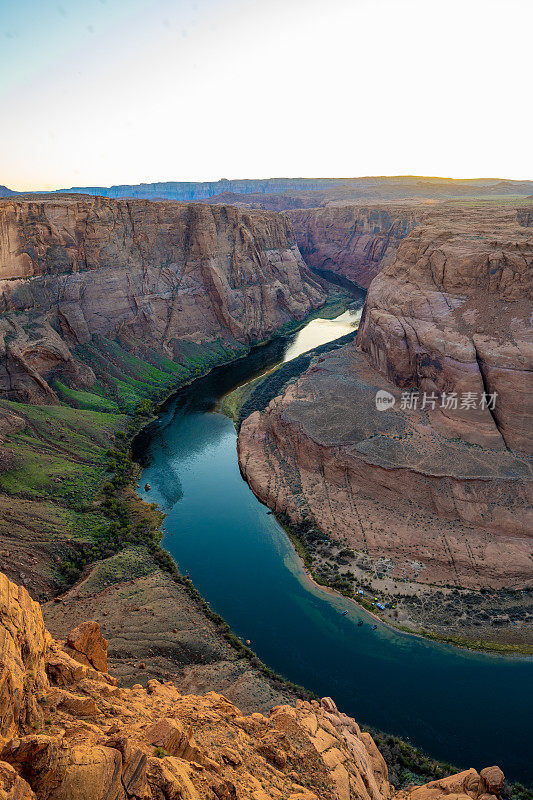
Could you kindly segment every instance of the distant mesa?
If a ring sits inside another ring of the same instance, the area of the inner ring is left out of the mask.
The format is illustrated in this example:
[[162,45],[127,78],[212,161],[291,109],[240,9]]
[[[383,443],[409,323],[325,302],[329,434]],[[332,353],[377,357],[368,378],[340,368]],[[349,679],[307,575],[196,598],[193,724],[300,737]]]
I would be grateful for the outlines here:
[[[313,178],[225,179],[201,182],[170,181],[164,182],[99,186],[72,187],[55,190],[52,194],[79,194],[119,199],[173,200],[187,202],[202,202],[217,198],[213,202],[225,203],[244,202],[248,205],[279,210],[326,205],[331,202],[344,202],[367,198],[382,199],[427,198],[463,198],[481,196],[528,196],[533,194],[533,181],[492,178],[458,179],[417,176],[368,176],[364,177]],[[6,187],[0,187],[0,198],[24,194],[29,192],[16,192]],[[274,195],[279,199],[269,201],[264,198]]]

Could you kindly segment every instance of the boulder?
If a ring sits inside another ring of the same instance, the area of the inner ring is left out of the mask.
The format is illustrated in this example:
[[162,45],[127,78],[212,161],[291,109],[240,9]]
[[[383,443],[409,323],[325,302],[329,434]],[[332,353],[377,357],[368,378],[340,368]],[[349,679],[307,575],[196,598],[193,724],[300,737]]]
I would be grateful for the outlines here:
[[[305,702],[275,707],[268,716],[257,713],[245,716],[221,694],[183,695],[168,681],[150,680],[146,690],[138,685],[126,690],[113,687],[110,676],[73,660],[44,630],[39,606],[0,574],[0,655],[13,669],[15,681],[5,671],[6,662],[1,659],[4,734],[0,738],[0,800],[212,800],[270,800],[281,797],[293,800],[407,800],[405,793],[397,793],[388,781],[385,763],[370,735],[361,732],[355,721],[340,712],[329,697],[322,704]],[[413,790],[410,800],[492,800],[503,784],[503,773],[495,766],[481,772],[471,770]],[[44,733],[25,733],[29,707],[25,684],[31,686],[31,697]],[[92,641],[93,622],[86,631],[82,626],[72,638],[73,643]],[[24,670],[30,662],[36,671],[32,684]]]
[[490,766],[492,767],[487,767],[481,770],[480,775],[487,794],[491,794],[498,795],[503,787],[504,781],[504,775],[501,769],[497,766]]
[[67,638],[67,646],[66,651],[76,660],[83,664],[89,665],[102,672],[107,672],[108,667],[107,656],[107,651],[108,643],[101,633],[99,624],[94,621],[87,621],[78,626],[71,631]]
[[36,796],[27,782],[19,776],[15,769],[7,763],[0,761],[0,800],[36,800]]

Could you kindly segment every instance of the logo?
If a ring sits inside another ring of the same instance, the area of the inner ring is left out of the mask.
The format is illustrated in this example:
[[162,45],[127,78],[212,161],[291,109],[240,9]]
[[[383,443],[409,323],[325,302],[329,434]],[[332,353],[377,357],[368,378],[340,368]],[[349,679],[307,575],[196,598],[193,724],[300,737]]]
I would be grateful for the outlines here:
[[389,409],[393,407],[395,403],[395,398],[392,394],[385,390],[379,390],[376,394],[375,399],[375,403],[377,411],[384,411]]

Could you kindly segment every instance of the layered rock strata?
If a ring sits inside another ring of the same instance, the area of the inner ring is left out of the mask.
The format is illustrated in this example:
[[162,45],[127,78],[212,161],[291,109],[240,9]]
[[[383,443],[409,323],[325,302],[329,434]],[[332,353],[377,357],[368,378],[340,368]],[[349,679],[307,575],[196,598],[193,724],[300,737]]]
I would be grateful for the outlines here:
[[413,176],[376,176],[353,178],[289,178],[220,180],[212,182],[167,182],[105,187],[81,187],[59,190],[62,194],[71,192],[115,198],[142,198],[153,200],[197,201],[211,198],[215,201],[220,201],[220,195],[226,193],[234,194],[245,202],[248,198],[255,204],[262,195],[267,201],[274,193],[282,201],[287,195],[304,199],[305,207],[317,206],[328,202],[351,201],[355,199],[368,197],[380,199],[390,197],[401,199],[408,197],[435,198],[450,197],[454,198],[499,195],[530,195],[533,189],[533,181],[489,179],[454,179]]
[[374,280],[369,292],[358,339],[359,348],[368,355],[371,363],[401,388],[416,387],[422,392],[497,394],[494,410],[442,409],[432,418],[435,427],[472,443],[533,453],[533,405],[533,331],[531,325],[533,290],[533,237],[523,209],[493,207],[435,212],[403,241],[394,262]]
[[[354,347],[348,345],[316,362],[262,412],[256,411],[242,423],[238,441],[239,463],[255,494],[270,507],[289,516],[298,527],[316,527],[340,548],[355,550],[354,559],[394,578],[446,585],[453,584],[474,588],[506,586],[519,587],[531,581],[531,528],[528,517],[531,465],[524,459],[505,450],[492,450],[449,439],[434,430],[427,410],[400,410],[400,391],[374,369]],[[388,411],[377,411],[374,400],[378,390],[391,392],[397,403]]]
[[[184,800],[349,800],[390,800],[408,797],[407,792],[396,792],[389,782],[386,764],[370,735],[362,731],[354,720],[339,712],[332,700],[274,707],[268,714],[243,715],[225,696],[211,692],[202,696],[180,694],[171,682],[148,681],[146,688],[139,684],[124,690],[111,675],[72,658],[59,641],[54,641],[45,629],[39,607],[31,601],[26,591],[12,584],[0,574],[0,681],[4,713],[0,735],[0,792],[8,800],[160,800],[180,797]],[[472,769],[415,789],[410,795],[418,800],[437,800],[446,796],[491,800],[502,790],[504,775],[496,766],[478,772]],[[72,635],[87,659],[104,648],[98,628],[93,625],[81,637],[79,631]],[[32,711],[20,715],[22,698],[33,700]]]
[[294,227],[297,243],[304,259],[309,266],[317,270],[325,270],[367,289],[374,276],[391,262],[395,255],[401,240],[413,229],[422,213],[421,206],[388,204],[371,206],[343,205],[286,212]]
[[[515,209],[498,207],[436,212],[402,241],[395,259],[370,285],[357,342],[319,359],[263,411],[254,413],[242,424],[239,440],[239,463],[255,493],[271,507],[286,513],[301,527],[317,527],[336,547],[354,549],[353,564],[363,563],[371,575],[469,587],[524,587],[531,581],[533,519],[531,508],[531,364],[532,341],[530,328],[533,246],[529,230]],[[402,408],[402,393],[414,389],[437,398],[433,405]],[[388,391],[395,399],[395,405],[384,412],[376,410],[376,391]],[[443,393],[459,397],[458,409],[441,407]],[[495,409],[481,406],[482,393],[497,393]],[[470,392],[476,399],[476,407],[461,408],[461,397]]]
[[266,338],[289,321],[301,319],[324,302],[326,293],[306,267],[295,243],[290,223],[280,216],[269,212],[248,212],[229,207],[71,197],[0,202],[0,395],[32,401],[54,400],[50,379],[59,373],[73,385],[88,386],[94,379],[90,369],[77,361],[72,349],[96,336],[113,337],[119,334],[134,347],[140,343],[171,359],[178,359],[180,342],[203,343],[217,341],[249,344]]

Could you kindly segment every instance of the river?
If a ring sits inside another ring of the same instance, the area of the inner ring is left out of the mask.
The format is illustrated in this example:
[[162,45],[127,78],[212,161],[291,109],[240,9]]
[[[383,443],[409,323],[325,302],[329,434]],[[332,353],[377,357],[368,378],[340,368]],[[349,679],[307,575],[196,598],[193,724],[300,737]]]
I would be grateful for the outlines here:
[[533,659],[479,654],[405,634],[379,622],[373,631],[374,620],[352,601],[325,593],[309,580],[283,529],[242,479],[237,462],[235,429],[232,420],[219,412],[220,398],[239,384],[279,362],[346,333],[358,318],[351,311],[333,321],[315,320],[287,340],[279,340],[230,365],[220,367],[174,396],[135,444],[144,466],[141,484],[151,483],[151,492],[138,491],[142,498],[159,504],[166,513],[164,545],[215,611],[224,617],[236,635],[251,640],[251,647],[268,666],[292,681],[334,699],[340,709],[366,725],[401,736],[432,755],[461,767],[500,765],[508,778],[528,783],[533,780],[530,737],[533,714]]

